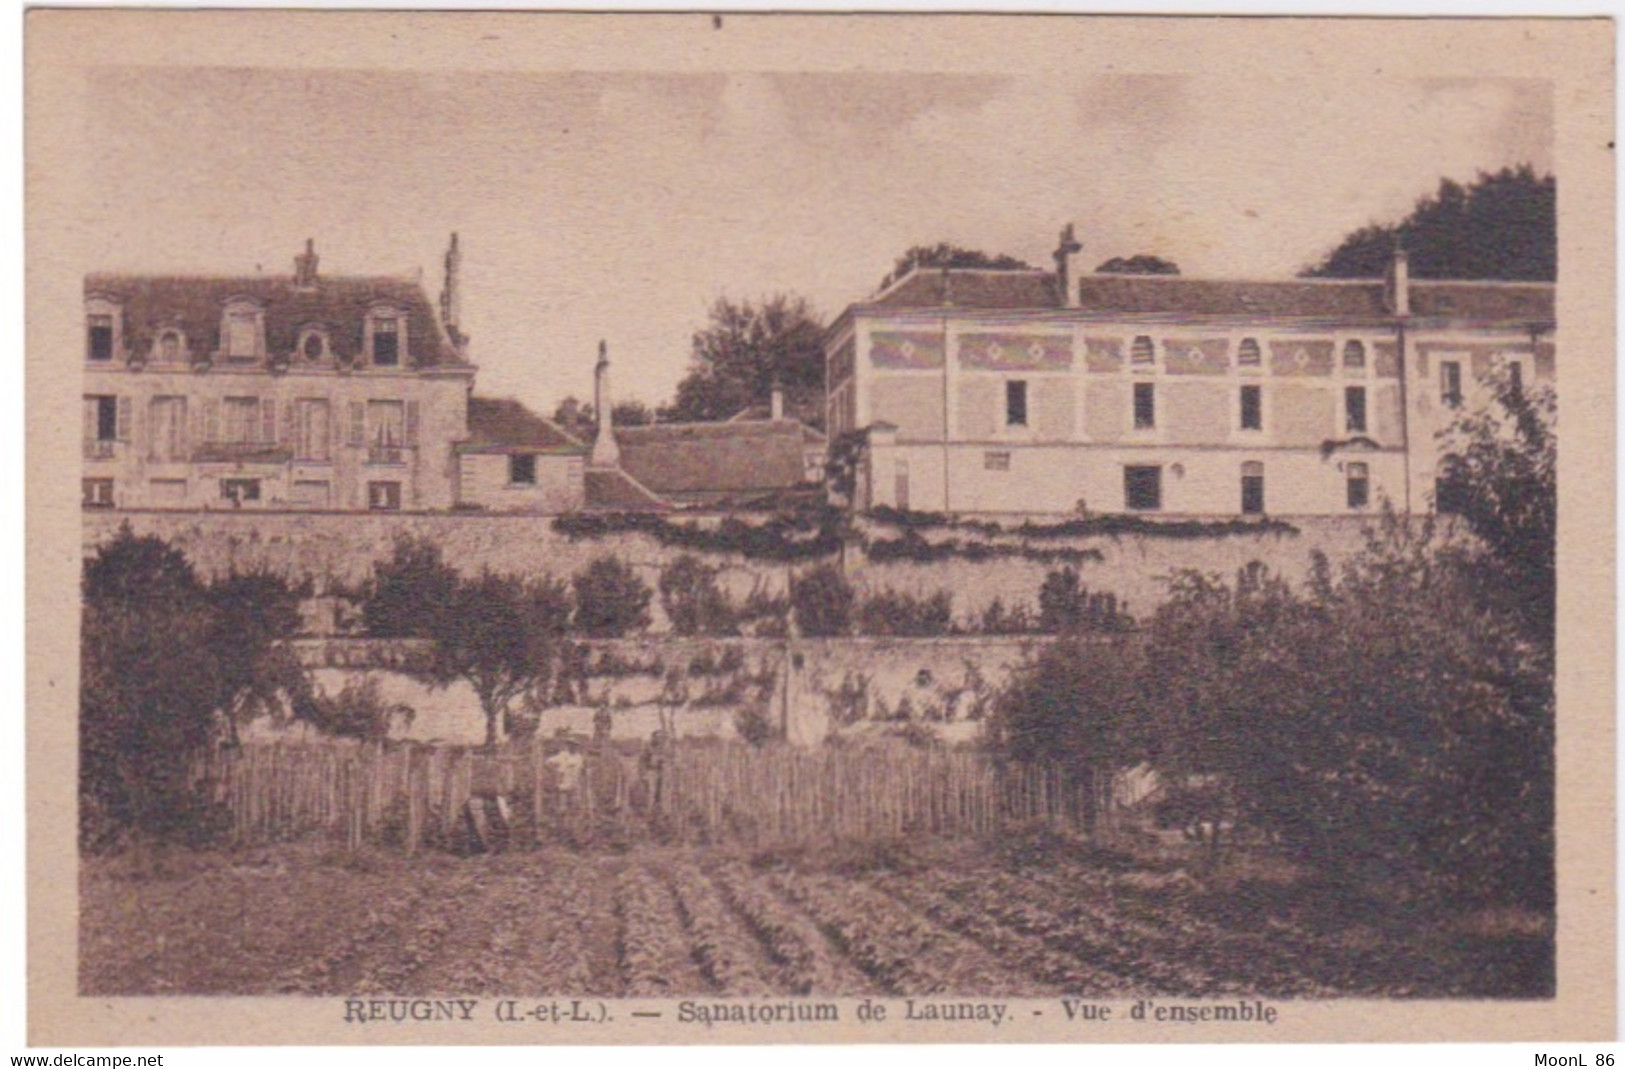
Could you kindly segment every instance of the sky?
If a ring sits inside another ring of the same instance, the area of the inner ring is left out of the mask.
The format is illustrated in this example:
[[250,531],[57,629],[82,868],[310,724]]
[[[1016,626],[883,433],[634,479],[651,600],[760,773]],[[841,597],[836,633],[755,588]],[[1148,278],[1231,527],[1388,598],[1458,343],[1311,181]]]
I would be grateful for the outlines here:
[[1085,69],[1010,73],[569,72],[99,67],[88,80],[88,136],[97,153],[87,225],[95,270],[240,274],[288,272],[306,237],[314,237],[324,273],[422,273],[430,299],[437,297],[446,239],[457,230],[463,251],[463,318],[482,395],[517,397],[544,413],[566,394],[589,397],[598,340],[608,342],[618,397],[664,403],[688,367],[692,336],[716,298],[753,299],[784,291],[805,297],[827,321],[869,294],[909,245],[947,241],[1048,266],[1060,226],[1075,223],[1085,271],[1114,256],[1156,254],[1197,276],[1287,277],[1331,249],[1350,229],[1399,219],[1445,175],[1460,180],[1513,163],[1553,170],[1553,99],[1549,83],[1515,79],[1271,79],[1248,67],[1162,75]]

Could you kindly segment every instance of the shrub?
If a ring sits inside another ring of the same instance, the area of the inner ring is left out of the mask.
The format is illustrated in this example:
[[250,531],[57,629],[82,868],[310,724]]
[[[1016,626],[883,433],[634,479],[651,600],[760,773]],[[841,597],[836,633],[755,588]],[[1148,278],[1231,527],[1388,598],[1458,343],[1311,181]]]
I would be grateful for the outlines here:
[[576,630],[593,638],[617,638],[647,627],[650,621],[648,608],[653,595],[650,589],[637,575],[634,569],[619,557],[599,557],[573,577],[575,596],[574,626]]
[[952,628],[952,595],[946,591],[939,591],[927,597],[917,597],[906,592],[895,591],[888,588],[864,599],[858,610],[859,629],[862,634],[913,637],[934,637],[948,634]]
[[985,608],[978,621],[978,629],[980,633],[991,635],[1012,635],[1027,634],[1037,629],[1026,605],[1019,603],[1008,609],[1004,604],[1002,598],[997,597]]
[[718,569],[707,565],[693,555],[685,553],[663,570],[658,583],[661,603],[676,634],[685,636],[702,635],[731,635],[737,633],[737,615],[726,594],[717,583]]
[[376,637],[430,637],[436,632],[435,619],[451,602],[459,581],[458,572],[443,559],[440,547],[430,540],[403,536],[396,539],[391,558],[374,564],[372,579],[365,589],[362,615],[368,633]]
[[1045,633],[1066,634],[1084,631],[1109,632],[1127,629],[1128,622],[1118,607],[1116,596],[1110,593],[1092,594],[1080,581],[1078,574],[1071,566],[1047,573],[1039,593],[1039,629]]
[[751,705],[738,711],[734,718],[735,729],[741,739],[754,746],[760,746],[770,741],[777,736],[778,732],[767,710],[760,705]]
[[803,574],[792,584],[791,599],[797,627],[804,636],[831,637],[844,635],[850,632],[854,598],[852,589],[836,566],[825,563]]
[[365,739],[384,739],[397,722],[405,726],[411,723],[415,715],[411,707],[399,703],[391,704],[383,700],[376,677],[368,675],[347,680],[337,695],[317,694],[313,696],[307,709],[301,709],[301,715],[321,731],[335,736]]

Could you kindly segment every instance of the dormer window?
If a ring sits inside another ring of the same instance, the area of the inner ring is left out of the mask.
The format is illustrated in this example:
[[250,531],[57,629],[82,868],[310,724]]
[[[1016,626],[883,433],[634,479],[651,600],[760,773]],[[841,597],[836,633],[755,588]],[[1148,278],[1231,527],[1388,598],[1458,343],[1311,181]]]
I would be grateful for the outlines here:
[[91,296],[86,300],[86,360],[95,363],[110,363],[121,355],[121,309],[113,299],[101,296]]
[[305,362],[312,363],[320,362],[328,358],[329,354],[328,338],[320,328],[306,328],[301,334],[298,346],[298,354]]
[[94,362],[106,362],[112,360],[114,335],[113,317],[109,315],[90,315],[88,319],[88,359]]
[[186,344],[183,334],[178,329],[171,328],[161,331],[155,341],[153,357],[156,361],[166,363],[179,363],[185,358]]
[[245,300],[228,302],[224,311],[221,330],[221,353],[229,361],[250,361],[260,359],[265,353],[263,311],[258,304]]
[[407,351],[404,314],[397,308],[382,307],[373,310],[367,317],[365,347],[371,365],[382,367],[398,367],[405,363]]

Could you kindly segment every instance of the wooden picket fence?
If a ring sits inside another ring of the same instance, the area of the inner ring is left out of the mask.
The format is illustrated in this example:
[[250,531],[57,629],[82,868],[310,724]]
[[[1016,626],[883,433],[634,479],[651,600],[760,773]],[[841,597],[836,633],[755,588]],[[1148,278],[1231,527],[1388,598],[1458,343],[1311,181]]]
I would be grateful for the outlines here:
[[253,744],[197,755],[192,764],[193,779],[229,811],[235,841],[247,845],[321,836],[354,848],[381,843],[413,852],[434,847],[461,849],[490,844],[492,833],[511,845],[563,840],[578,844],[655,838],[682,843],[731,841],[760,846],[839,840],[876,841],[906,836],[982,836],[1018,825],[1048,823],[1082,829],[1111,818],[1111,777],[1080,778],[1061,766],[1003,765],[984,752],[895,746],[802,749],[786,746],[754,747],[740,743],[685,745],[633,755],[612,751],[586,751],[575,790],[562,790],[541,746],[488,751],[467,748],[396,743]]

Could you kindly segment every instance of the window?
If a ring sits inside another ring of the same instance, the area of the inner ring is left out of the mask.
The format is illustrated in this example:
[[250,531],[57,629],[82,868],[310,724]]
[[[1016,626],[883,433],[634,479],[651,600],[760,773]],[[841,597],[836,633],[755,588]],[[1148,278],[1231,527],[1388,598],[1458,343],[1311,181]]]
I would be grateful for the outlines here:
[[1161,468],[1157,466],[1128,466],[1124,468],[1125,478],[1125,504],[1128,509],[1138,511],[1153,511],[1161,508],[1160,482]]
[[1366,388],[1362,387],[1345,387],[1345,418],[1347,433],[1366,433],[1367,427]]
[[1012,454],[1007,451],[991,451],[984,453],[984,469],[991,471],[1010,471]]
[[536,454],[513,454],[509,456],[509,484],[514,485],[534,486],[537,481],[537,473]]
[[166,363],[176,363],[182,360],[185,348],[184,341],[181,334],[178,330],[170,329],[162,332],[158,339],[157,352],[157,360]]
[[221,498],[239,508],[244,502],[258,502],[261,496],[259,479],[228,478],[220,480]]
[[400,482],[390,481],[373,481],[368,483],[368,508],[377,511],[398,511],[401,506]]
[[405,405],[399,401],[369,401],[366,405],[368,433],[369,463],[402,463],[402,448],[406,443],[406,430]]
[[110,508],[114,506],[114,480],[110,478],[84,478],[82,482],[82,506],[92,508]]
[[897,458],[894,463],[894,474],[895,508],[907,511],[910,507],[909,465],[907,458]]
[[111,442],[118,440],[118,405],[116,397],[109,395],[93,395],[85,397],[85,437],[91,440]]
[[371,352],[373,364],[381,366],[395,366],[400,363],[399,322],[395,317],[380,316],[372,319],[372,348]]
[[1347,506],[1352,509],[1361,509],[1369,506],[1370,488],[1368,466],[1365,462],[1350,462],[1347,466]]
[[224,442],[233,444],[244,445],[259,441],[261,425],[261,401],[255,397],[226,397],[224,401]]
[[294,449],[296,459],[308,462],[327,462],[331,460],[331,418],[329,402],[325,399],[301,399],[295,402],[294,415]]
[[152,399],[149,411],[149,428],[151,443],[151,459],[155,461],[177,461],[187,459],[187,399],[183,396],[160,396]]
[[1023,380],[1006,381],[1005,402],[1005,426],[1024,427],[1028,425],[1027,402],[1027,383]]
[[93,314],[88,317],[87,344],[87,355],[89,360],[96,362],[112,361],[114,348],[114,317],[109,314]]
[[236,306],[227,309],[223,331],[225,355],[228,360],[253,360],[261,355],[260,335],[261,313],[256,307]]
[[323,360],[327,355],[327,340],[322,331],[315,329],[307,329],[301,339],[299,349],[301,355],[305,361],[313,363]]
[[1452,408],[1459,406],[1462,400],[1462,384],[1461,365],[1459,361],[1440,361],[1441,403]]
[[1262,462],[1246,462],[1242,464],[1241,487],[1241,513],[1252,515],[1261,514],[1265,511],[1264,482],[1264,471]]
[[1357,340],[1346,341],[1343,351],[1343,366],[1346,371],[1364,372],[1366,366],[1366,351],[1363,343]]
[[1244,430],[1262,430],[1262,387],[1255,385],[1243,385],[1240,389],[1240,427]]
[[1138,430],[1152,429],[1156,426],[1155,411],[1155,387],[1153,383],[1140,382],[1133,385],[1133,427]]
[[1257,340],[1253,338],[1246,338],[1241,341],[1238,351],[1237,362],[1239,368],[1259,368],[1262,364],[1261,348]]
[[1150,366],[1155,364],[1155,347],[1152,339],[1148,336],[1141,335],[1134,338],[1131,347],[1131,364],[1138,366]]

